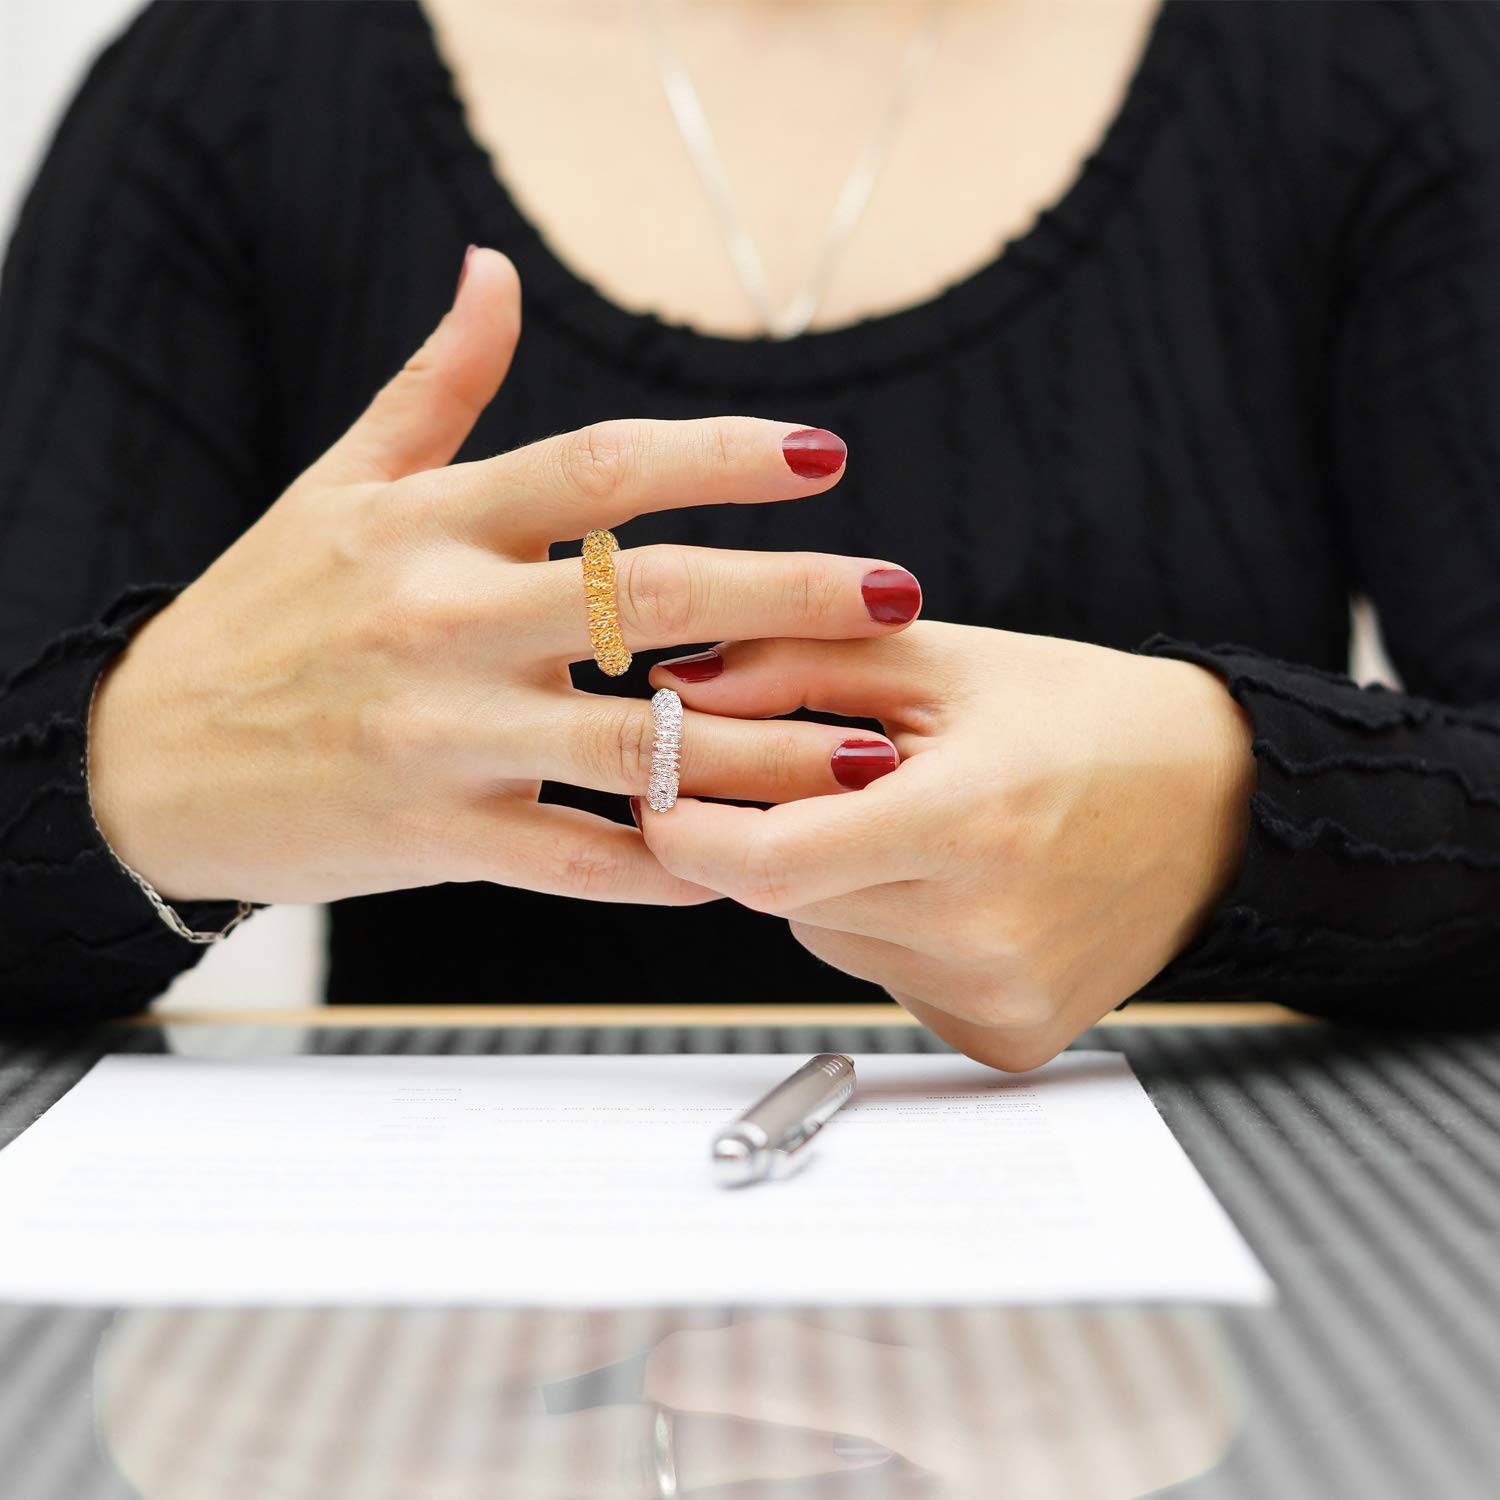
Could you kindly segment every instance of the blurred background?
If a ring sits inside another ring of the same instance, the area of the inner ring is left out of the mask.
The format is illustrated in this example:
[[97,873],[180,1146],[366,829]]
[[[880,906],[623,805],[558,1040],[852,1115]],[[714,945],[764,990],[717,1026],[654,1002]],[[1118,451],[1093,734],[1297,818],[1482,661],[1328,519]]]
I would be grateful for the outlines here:
[[[14,215],[60,115],[93,56],[141,6],[137,0],[0,0],[0,229],[7,244]],[[201,963],[175,982],[160,1005],[167,1009],[305,1006],[321,1002],[324,917],[321,907],[281,907],[262,912],[223,943],[209,949]],[[1358,608],[1352,670],[1358,679],[1393,681],[1368,610]]]

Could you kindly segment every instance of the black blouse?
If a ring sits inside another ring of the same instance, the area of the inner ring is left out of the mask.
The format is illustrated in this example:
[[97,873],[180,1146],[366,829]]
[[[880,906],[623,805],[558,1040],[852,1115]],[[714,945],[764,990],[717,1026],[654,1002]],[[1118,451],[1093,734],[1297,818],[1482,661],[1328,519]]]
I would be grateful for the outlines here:
[[[0,669],[11,675],[0,696],[0,1011],[99,1016],[140,1007],[199,954],[160,923],[93,832],[80,767],[90,685],[136,624],[206,566],[340,432],[443,312],[468,241],[507,251],[522,275],[526,330],[510,379],[465,454],[492,453],[603,417],[751,413],[836,429],[851,448],[848,477],[817,506],[705,508],[632,521],[621,541],[868,552],[901,562],[923,580],[926,615],[1190,658],[1220,672],[1253,721],[1259,774],[1244,872],[1203,937],[1146,991],[1158,995],[1248,994],[1363,1017],[1487,1015],[1500,971],[1500,13],[1470,4],[1166,4],[1118,116],[1064,198],[975,273],[918,306],[784,342],[714,337],[612,304],[560,261],[521,213],[470,133],[421,9],[409,0],[272,5],[221,1],[150,6],[91,70],[24,205],[0,295]],[[333,907],[330,996],[334,1001],[765,1000],[873,998],[875,991],[806,955],[780,921],[721,902],[682,910],[585,904],[474,883],[351,900]],[[1350,594],[1372,596],[1409,694],[1357,686],[1345,676]],[[580,668],[586,689],[648,693],[645,658],[613,685]],[[622,800],[556,788],[547,795],[627,816]],[[200,902],[183,914],[208,927],[233,908]],[[668,946],[680,959],[667,973],[645,960]]]

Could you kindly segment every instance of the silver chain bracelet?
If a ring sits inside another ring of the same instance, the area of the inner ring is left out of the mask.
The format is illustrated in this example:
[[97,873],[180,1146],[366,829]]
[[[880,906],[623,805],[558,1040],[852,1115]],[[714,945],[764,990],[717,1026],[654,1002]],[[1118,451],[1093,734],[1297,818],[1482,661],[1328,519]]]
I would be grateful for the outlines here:
[[112,847],[100,828],[93,812],[89,765],[94,701],[108,664],[100,673],[91,691],[85,723],[84,746],[82,764],[86,802],[90,818],[102,844],[119,867],[141,891],[164,924],[179,937],[192,944],[205,945],[221,942],[256,909],[253,903],[238,900],[236,914],[218,931],[202,931],[191,928],[174,908],[161,897],[146,879],[126,863]]

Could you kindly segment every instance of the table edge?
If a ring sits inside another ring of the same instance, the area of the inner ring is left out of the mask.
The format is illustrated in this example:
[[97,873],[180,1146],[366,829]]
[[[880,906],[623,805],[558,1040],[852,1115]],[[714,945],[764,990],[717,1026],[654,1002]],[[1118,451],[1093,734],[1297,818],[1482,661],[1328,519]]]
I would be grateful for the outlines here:
[[[137,1027],[234,1025],[299,1026],[320,1029],[384,1027],[474,1027],[483,1028],[632,1026],[643,1027],[723,1026],[822,1026],[907,1027],[921,1024],[896,1004],[643,1004],[558,1003],[550,1005],[346,1005],[308,1008],[160,1009],[125,1019],[124,1025]],[[1319,1020],[1271,1003],[1252,1002],[1141,1001],[1104,1016],[1101,1026],[1161,1026],[1179,1027],[1319,1025]]]

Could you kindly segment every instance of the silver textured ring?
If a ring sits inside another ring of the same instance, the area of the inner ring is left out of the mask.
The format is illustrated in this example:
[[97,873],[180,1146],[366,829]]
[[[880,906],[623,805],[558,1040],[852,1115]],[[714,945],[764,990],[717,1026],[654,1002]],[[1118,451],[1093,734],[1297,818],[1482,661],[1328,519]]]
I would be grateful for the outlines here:
[[653,1408],[651,1440],[652,1457],[659,1500],[673,1500],[679,1492],[676,1464],[673,1419],[670,1411],[658,1405]]
[[683,722],[683,711],[680,696],[670,688],[660,688],[652,696],[651,705],[654,737],[647,794],[648,805],[653,811],[666,812],[674,806],[678,794]]

